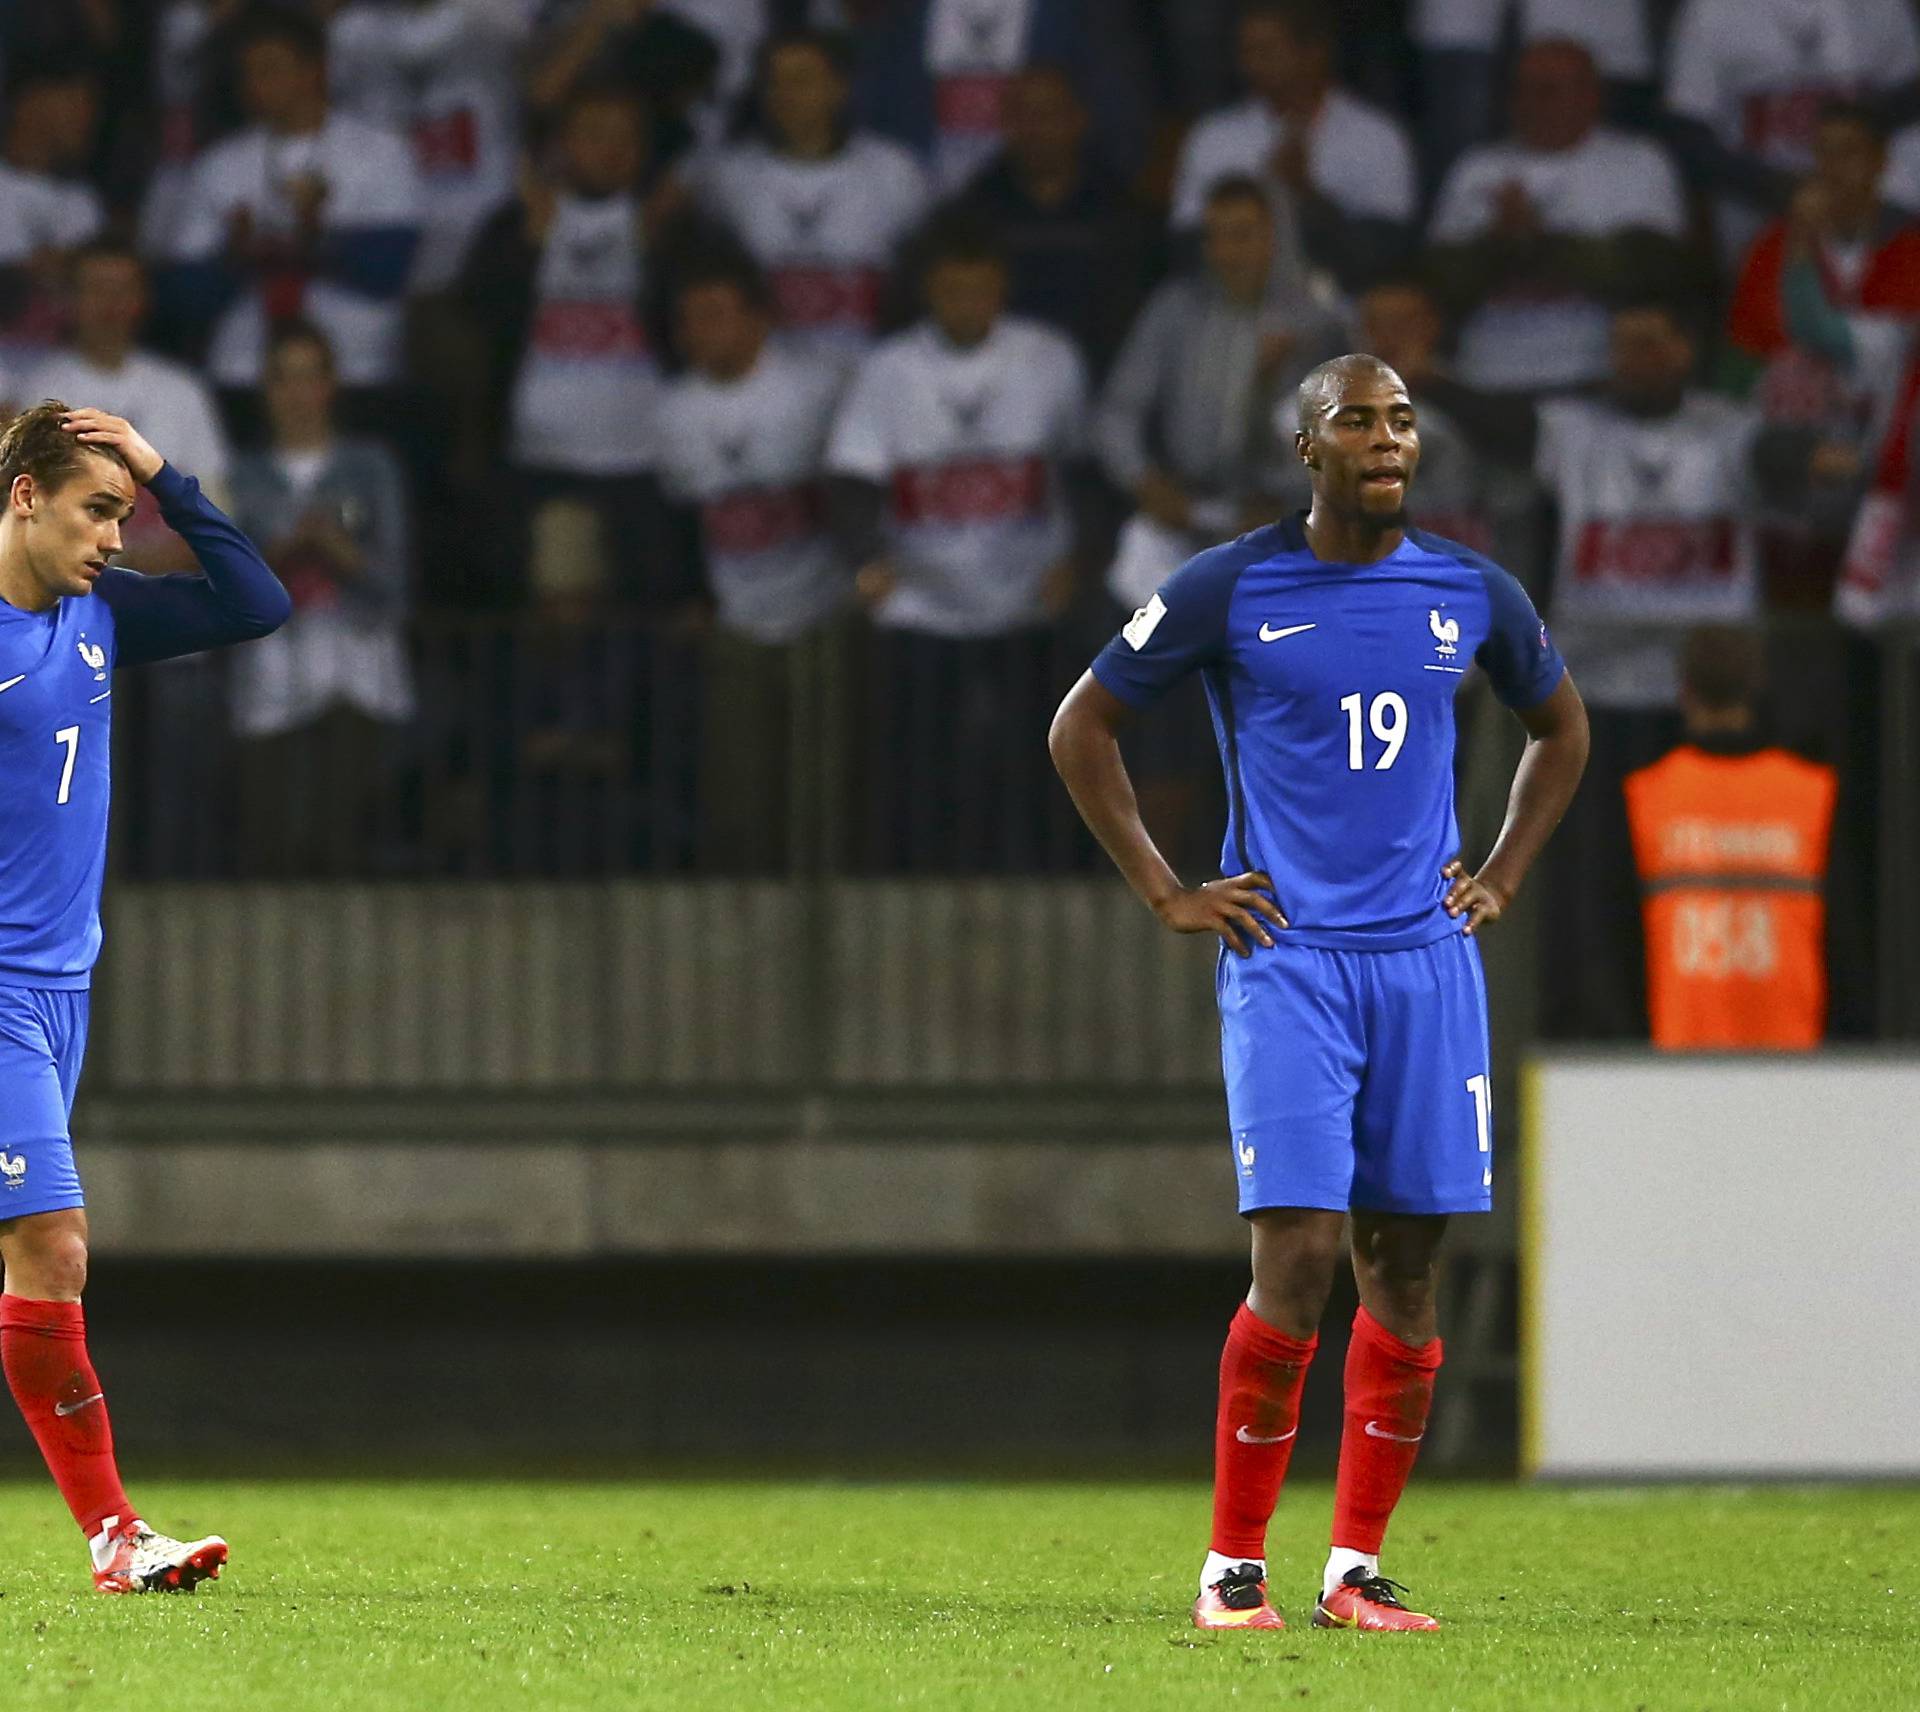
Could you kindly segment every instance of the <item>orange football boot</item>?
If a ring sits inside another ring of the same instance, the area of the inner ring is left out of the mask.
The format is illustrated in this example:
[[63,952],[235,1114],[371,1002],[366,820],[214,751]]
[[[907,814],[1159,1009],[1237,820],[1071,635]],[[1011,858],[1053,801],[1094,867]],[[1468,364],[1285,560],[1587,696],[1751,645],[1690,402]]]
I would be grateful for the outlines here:
[[1381,1575],[1368,1575],[1363,1566],[1349,1570],[1340,1584],[1317,1603],[1312,1620],[1314,1626],[1372,1631],[1437,1631],[1440,1626],[1433,1617],[1408,1610],[1396,1596],[1407,1589]]
[[1256,1629],[1284,1629],[1284,1621],[1268,1600],[1263,1571],[1255,1563],[1241,1563],[1201,1592],[1193,1605],[1192,1620],[1196,1628],[1210,1630]]

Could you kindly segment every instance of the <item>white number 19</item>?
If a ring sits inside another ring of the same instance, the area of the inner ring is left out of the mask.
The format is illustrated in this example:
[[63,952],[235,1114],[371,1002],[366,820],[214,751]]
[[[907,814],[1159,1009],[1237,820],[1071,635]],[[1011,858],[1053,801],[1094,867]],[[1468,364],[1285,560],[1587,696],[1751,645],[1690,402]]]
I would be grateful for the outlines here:
[[81,730],[80,726],[76,725],[55,731],[54,740],[67,748],[56,800],[57,804],[64,805],[69,802],[72,782]]
[[[1375,738],[1387,746],[1374,765],[1374,770],[1385,770],[1392,767],[1403,745],[1406,733],[1407,705],[1399,694],[1389,691],[1375,697],[1367,714],[1367,722]],[[1364,765],[1362,717],[1363,697],[1357,692],[1341,698],[1340,706],[1348,714],[1349,732],[1349,765],[1351,770],[1362,770]]]

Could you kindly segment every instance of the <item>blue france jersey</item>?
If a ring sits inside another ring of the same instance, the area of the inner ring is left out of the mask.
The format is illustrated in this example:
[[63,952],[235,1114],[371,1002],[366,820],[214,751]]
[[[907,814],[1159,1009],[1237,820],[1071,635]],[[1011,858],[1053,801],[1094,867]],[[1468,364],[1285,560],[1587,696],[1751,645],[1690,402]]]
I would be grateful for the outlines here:
[[1455,694],[1471,663],[1478,661],[1502,701],[1514,709],[1537,705],[1556,689],[1565,667],[1525,592],[1509,573],[1457,543],[1410,528],[1394,553],[1371,565],[1322,562],[1307,547],[1300,515],[1199,555],[1179,570],[1101,653],[1092,667],[1095,678],[1125,703],[1145,707],[1189,671],[1202,672],[1230,793],[1222,872],[1265,871],[1296,943],[1334,949],[1399,949],[1426,944],[1461,929],[1444,911],[1442,867],[1459,852],[1454,804]]
[[74,991],[86,987],[100,944],[99,906],[106,853],[110,789],[109,743],[113,669],[265,635],[284,621],[290,609],[286,592],[243,533],[201,495],[197,482],[166,465],[150,484],[165,520],[193,547],[204,574],[150,577],[118,567],[105,570],[91,595],[59,598],[48,611],[26,611],[0,601],[0,896],[0,985]]
[[46,987],[83,986],[99,946],[98,904],[104,868],[109,801],[110,675],[115,653],[113,610],[96,597],[59,600],[49,612],[25,612],[0,601],[0,787],[7,799],[4,831],[0,837],[0,983]]

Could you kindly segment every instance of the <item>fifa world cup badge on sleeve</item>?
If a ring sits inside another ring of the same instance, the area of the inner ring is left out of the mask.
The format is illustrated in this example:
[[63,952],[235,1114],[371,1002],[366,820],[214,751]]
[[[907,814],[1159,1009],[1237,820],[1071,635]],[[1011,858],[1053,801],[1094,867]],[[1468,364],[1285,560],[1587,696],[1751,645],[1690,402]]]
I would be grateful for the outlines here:
[[1137,652],[1146,645],[1168,610],[1161,596],[1156,592],[1144,607],[1138,609],[1122,631],[1123,636],[1133,650]]

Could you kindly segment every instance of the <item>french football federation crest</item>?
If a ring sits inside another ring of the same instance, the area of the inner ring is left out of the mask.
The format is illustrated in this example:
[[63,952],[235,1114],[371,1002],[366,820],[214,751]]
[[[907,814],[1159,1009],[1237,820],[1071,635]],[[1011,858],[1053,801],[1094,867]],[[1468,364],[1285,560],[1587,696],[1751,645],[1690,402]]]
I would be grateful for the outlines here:
[[1430,609],[1430,630],[1436,641],[1436,653],[1443,658],[1452,658],[1458,653],[1457,645],[1460,634],[1460,625],[1458,619],[1442,619],[1439,609]]
[[105,650],[101,645],[88,643],[83,639],[77,643],[77,650],[86,665],[96,672],[102,672],[106,664]]
[[7,1189],[17,1189],[22,1186],[28,1165],[26,1155],[11,1156],[0,1150],[0,1178],[4,1178],[4,1184]]

